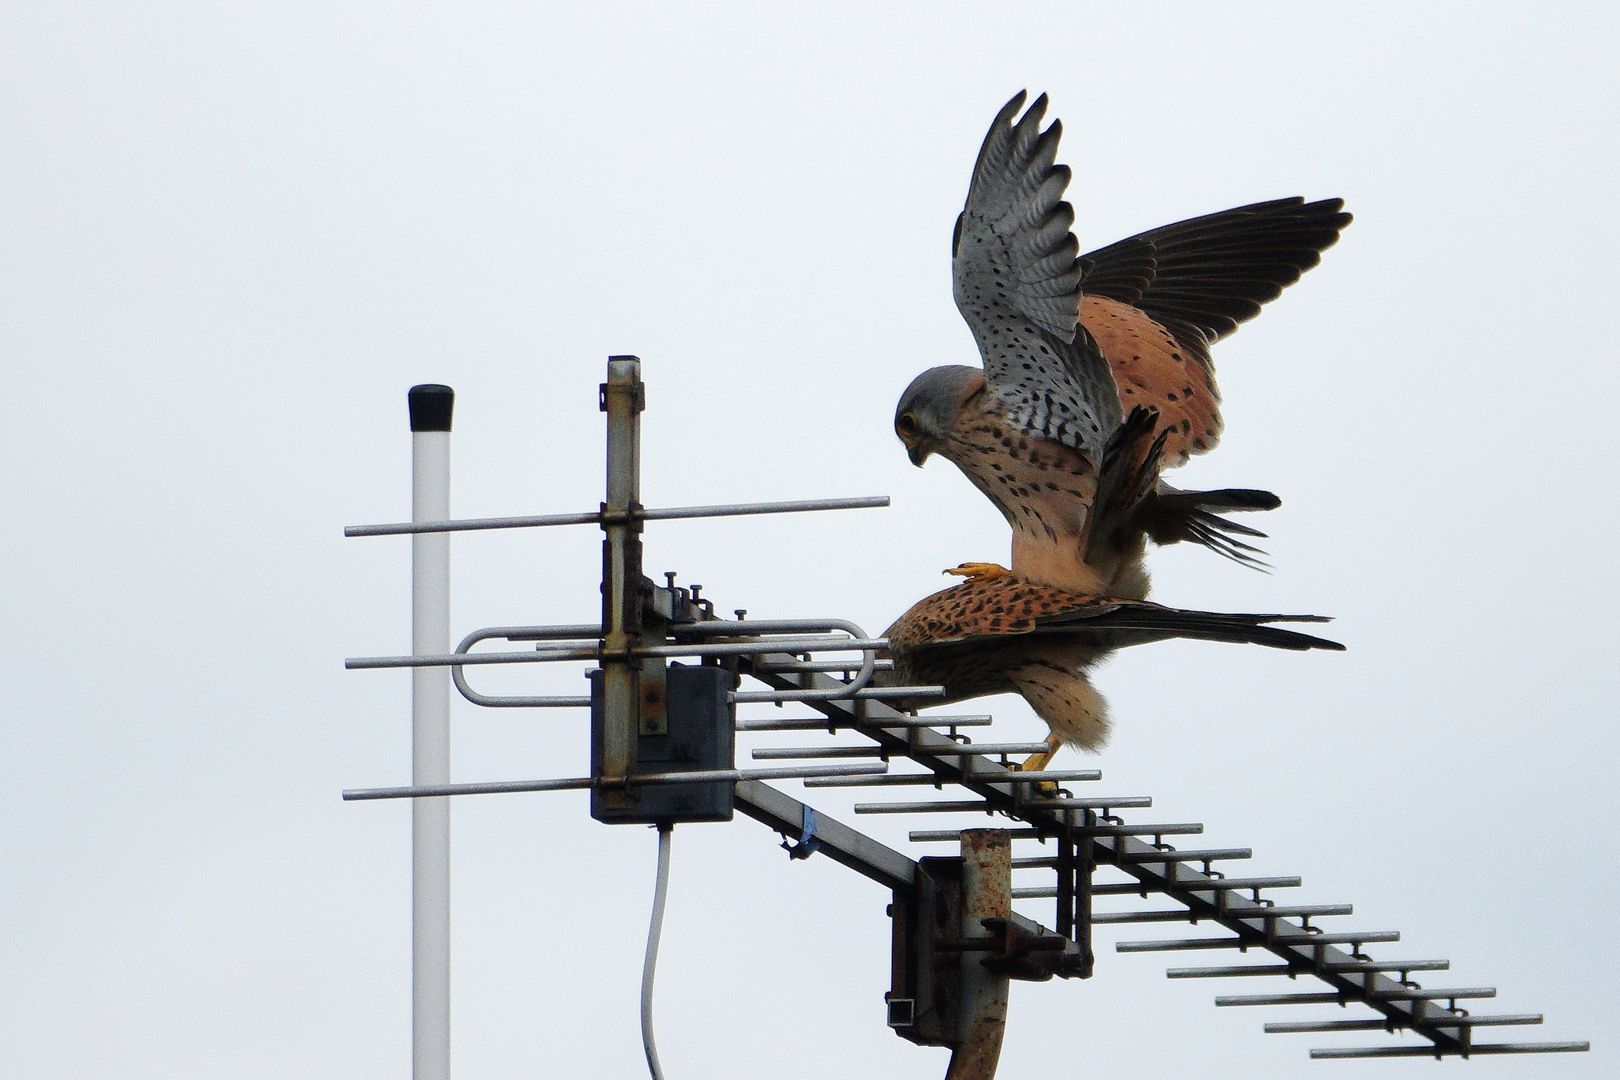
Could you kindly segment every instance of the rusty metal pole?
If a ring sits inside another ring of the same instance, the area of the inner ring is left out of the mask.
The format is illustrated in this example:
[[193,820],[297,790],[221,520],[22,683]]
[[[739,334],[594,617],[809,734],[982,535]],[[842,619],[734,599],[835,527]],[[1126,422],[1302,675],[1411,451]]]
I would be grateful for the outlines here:
[[[634,770],[639,713],[639,668],[629,654],[639,640],[641,629],[640,583],[642,578],[639,504],[639,417],[645,402],[638,358],[631,356],[609,357],[606,382],[602,386],[600,406],[606,414],[606,497],[602,506],[603,550],[603,655],[601,663],[604,718],[602,777],[624,777]],[[632,795],[621,788],[603,791],[603,800],[610,805],[627,806]]]
[[[945,1080],[993,1080],[997,1069],[1009,1001],[1009,981],[1005,975],[992,972],[973,952],[964,952],[961,967],[961,1042],[954,1048]],[[1011,838],[1007,830],[979,829],[962,831],[962,899],[959,931],[964,941],[986,938],[985,919],[1007,919],[1011,917]]]

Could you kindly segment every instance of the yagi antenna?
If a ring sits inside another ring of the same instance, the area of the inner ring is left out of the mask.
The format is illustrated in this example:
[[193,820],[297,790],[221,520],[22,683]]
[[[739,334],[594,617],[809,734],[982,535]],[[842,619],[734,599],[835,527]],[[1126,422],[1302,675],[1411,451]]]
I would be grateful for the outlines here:
[[[962,729],[988,725],[989,715],[902,713],[885,701],[944,695],[943,688],[871,686],[886,641],[843,619],[721,619],[700,587],[644,576],[642,532],[648,521],[883,507],[887,496],[646,509],[639,501],[640,417],[646,402],[638,358],[612,356],[598,402],[608,424],[604,502],[594,512],[452,520],[448,500],[452,390],[437,384],[412,388],[413,494],[411,522],[348,527],[345,536],[412,536],[412,655],[349,658],[346,667],[412,669],[413,767],[410,785],[344,791],[346,800],[413,799],[413,1058],[417,1080],[449,1077],[448,796],[589,790],[592,816],[604,823],[651,823],[660,829],[660,897],[673,825],[685,821],[730,821],[737,810],[779,833],[793,858],[826,857],[876,882],[891,893],[892,960],[885,1021],[911,1042],[952,1048],[948,1079],[993,1078],[1005,1025],[1008,981],[1092,977],[1091,928],[1111,924],[1207,923],[1215,933],[1117,943],[1119,953],[1210,952],[1239,955],[1243,962],[1169,968],[1170,979],[1313,978],[1315,990],[1217,996],[1218,1007],[1355,1006],[1352,1017],[1266,1023],[1266,1033],[1390,1032],[1418,1040],[1369,1047],[1312,1049],[1311,1058],[1452,1056],[1587,1051],[1588,1042],[1476,1042],[1475,1029],[1540,1024],[1541,1014],[1480,1014],[1468,1006],[1496,994],[1491,986],[1422,986],[1412,975],[1449,969],[1446,959],[1386,959],[1367,950],[1399,942],[1398,931],[1338,929],[1351,904],[1283,903],[1271,893],[1302,886],[1300,877],[1233,875],[1229,864],[1251,857],[1249,849],[1176,846],[1204,830],[1198,822],[1127,822],[1119,811],[1151,808],[1148,796],[1078,794],[1065,785],[1100,782],[1097,769],[1018,772],[1010,757],[1045,749],[1045,743],[974,742]],[[448,533],[593,524],[603,531],[601,618],[594,623],[479,627],[449,646]],[[592,760],[580,776],[451,783],[447,756],[451,686],[475,706],[589,710]],[[1001,815],[1011,827],[915,829],[910,843],[954,845],[956,856],[914,859],[774,786],[780,780],[869,792],[877,801],[855,803],[855,815]],[[591,665],[589,695],[487,695],[469,685],[469,667],[580,661]],[[651,1033],[651,980],[662,911],[657,904],[643,979],[643,1030],[650,1070],[662,1075]],[[734,760],[737,733],[753,738],[791,733],[804,744],[753,747],[754,761],[784,763],[740,769]],[[761,703],[801,705],[810,716],[738,715]],[[1049,927],[1012,908],[1026,901],[1051,901]],[[1137,906],[1096,911],[1097,900],[1135,899]],[[816,737],[855,734],[859,745]],[[509,648],[477,650],[493,640]]]

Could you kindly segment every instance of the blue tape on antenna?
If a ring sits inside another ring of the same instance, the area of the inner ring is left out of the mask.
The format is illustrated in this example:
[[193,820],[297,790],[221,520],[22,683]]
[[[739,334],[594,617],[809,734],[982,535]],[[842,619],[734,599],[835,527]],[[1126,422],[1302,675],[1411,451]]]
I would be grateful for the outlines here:
[[800,837],[798,843],[790,843],[785,837],[781,845],[789,854],[790,859],[807,859],[819,850],[820,842],[816,834],[816,814],[809,805],[804,805],[802,817]]

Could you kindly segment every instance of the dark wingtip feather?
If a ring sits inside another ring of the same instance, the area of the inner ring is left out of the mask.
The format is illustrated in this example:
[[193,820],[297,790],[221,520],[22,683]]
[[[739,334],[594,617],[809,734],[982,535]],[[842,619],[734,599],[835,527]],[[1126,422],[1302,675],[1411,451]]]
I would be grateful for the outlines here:
[[[1332,198],[1306,203],[1299,195],[1250,204],[1165,225],[1083,256],[1092,267],[1087,291],[1137,306],[1168,327],[1189,347],[1219,340],[1259,313],[1260,309],[1320,262],[1321,252],[1334,245],[1353,216],[1342,211],[1343,199]],[[1132,289],[1132,280],[1139,277],[1140,248],[1132,242],[1147,241],[1153,248],[1153,276],[1144,288]]]

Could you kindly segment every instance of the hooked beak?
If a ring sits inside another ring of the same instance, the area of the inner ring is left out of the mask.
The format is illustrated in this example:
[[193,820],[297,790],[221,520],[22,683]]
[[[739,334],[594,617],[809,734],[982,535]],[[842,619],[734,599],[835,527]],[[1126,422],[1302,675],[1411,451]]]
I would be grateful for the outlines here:
[[931,455],[932,450],[920,442],[906,444],[906,449],[910,460],[913,465],[920,468]]

